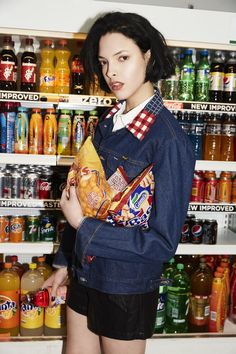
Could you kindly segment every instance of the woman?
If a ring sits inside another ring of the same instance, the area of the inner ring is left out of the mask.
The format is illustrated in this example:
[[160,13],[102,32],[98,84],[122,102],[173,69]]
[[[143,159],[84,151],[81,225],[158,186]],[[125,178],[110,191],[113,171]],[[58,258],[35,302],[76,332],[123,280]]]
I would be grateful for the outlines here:
[[88,81],[93,82],[95,74],[102,89],[115,95],[118,102],[103,118],[97,128],[93,143],[99,154],[108,179],[118,167],[122,165],[130,181],[152,163],[155,187],[152,209],[147,230],[139,226],[129,227],[118,227],[94,218],[84,217],[75,192],[75,187],[71,187],[69,200],[64,191],[61,200],[61,207],[68,222],[59,250],[55,257],[54,266],[58,268],[45,284],[53,286],[52,295],[56,294],[57,287],[66,281],[69,269],[73,270],[68,297],[67,310],[68,331],[67,342],[67,354],[98,354],[102,352],[106,354],[143,354],[145,350],[145,340],[152,336],[155,320],[159,285],[163,263],[167,261],[175,254],[187,210],[195,161],[191,143],[173,116],[164,106],[158,90],[153,89],[159,79],[167,77],[173,72],[174,66],[163,36],[144,18],[138,14],[114,12],[106,14],[97,19],[89,32],[83,47],[82,59]]

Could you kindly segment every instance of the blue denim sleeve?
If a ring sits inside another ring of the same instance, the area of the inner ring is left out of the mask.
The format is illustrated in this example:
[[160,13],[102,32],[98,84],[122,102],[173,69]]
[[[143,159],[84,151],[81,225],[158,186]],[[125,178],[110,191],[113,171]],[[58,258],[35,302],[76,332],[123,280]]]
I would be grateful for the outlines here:
[[115,226],[97,219],[91,218],[85,218],[76,233],[75,253],[78,259],[82,264],[86,256],[90,255],[117,260],[133,262],[143,262],[148,263],[158,261],[166,262],[174,255],[179,242],[182,226],[186,216],[191,188],[195,161],[192,145],[188,137],[181,139],[172,139],[163,145],[156,155],[154,163],[155,193],[151,216],[149,222],[150,229],[145,231],[139,226],[131,227],[123,227]]
[[65,227],[60,244],[59,248],[57,252],[54,257],[53,266],[57,267],[66,266],[71,267],[72,263],[72,258],[74,247],[76,234],[76,230],[68,223],[66,223]]

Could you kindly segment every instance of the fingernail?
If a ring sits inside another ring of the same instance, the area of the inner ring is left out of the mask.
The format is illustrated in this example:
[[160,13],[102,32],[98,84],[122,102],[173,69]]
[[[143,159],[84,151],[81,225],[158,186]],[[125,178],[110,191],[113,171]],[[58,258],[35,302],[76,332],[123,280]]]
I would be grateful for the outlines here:
[[51,301],[55,301],[55,296],[51,296]]

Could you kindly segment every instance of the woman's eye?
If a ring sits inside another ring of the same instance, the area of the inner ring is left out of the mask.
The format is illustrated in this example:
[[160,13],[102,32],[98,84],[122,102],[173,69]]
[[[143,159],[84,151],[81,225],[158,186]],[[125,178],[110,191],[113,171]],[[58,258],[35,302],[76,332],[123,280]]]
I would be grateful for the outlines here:
[[102,67],[106,65],[106,61],[99,61],[101,67],[102,65]]
[[122,62],[126,61],[128,58],[128,56],[126,55],[124,55],[120,57],[119,56],[119,60]]

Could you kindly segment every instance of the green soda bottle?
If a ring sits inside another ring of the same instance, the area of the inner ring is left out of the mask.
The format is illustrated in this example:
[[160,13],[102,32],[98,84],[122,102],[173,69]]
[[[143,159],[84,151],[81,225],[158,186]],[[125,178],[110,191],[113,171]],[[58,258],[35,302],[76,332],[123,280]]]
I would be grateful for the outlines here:
[[181,263],[177,263],[177,271],[174,276],[172,285],[167,288],[167,299],[166,314],[165,333],[186,333],[188,330],[188,318],[189,304],[190,284],[190,280],[187,274],[184,270],[184,265]]
[[209,101],[209,95],[210,75],[210,65],[208,59],[208,52],[207,50],[204,50],[200,51],[200,56],[198,65],[196,70],[195,89],[195,101],[205,101],[205,102]]
[[194,64],[192,58],[193,53],[191,49],[187,49],[185,52],[184,61],[183,65],[181,69],[180,76],[178,91],[178,99],[184,101],[193,101],[194,99],[194,84],[195,74],[194,69],[195,71]]
[[166,313],[166,309],[167,289],[167,285],[165,280],[162,280],[159,286],[159,290],[158,301],[156,317],[155,325],[154,329],[154,333],[163,333],[165,323]]
[[175,64],[175,70],[174,74],[169,77],[168,79],[164,80],[164,92],[163,99],[168,100],[174,100],[178,99],[178,87],[180,75],[179,59],[179,55],[177,50],[173,50],[172,53]]
[[163,277],[168,283],[167,285],[171,285],[173,280],[173,277],[176,272],[175,259],[173,258],[171,258],[167,264],[166,264],[164,268]]

